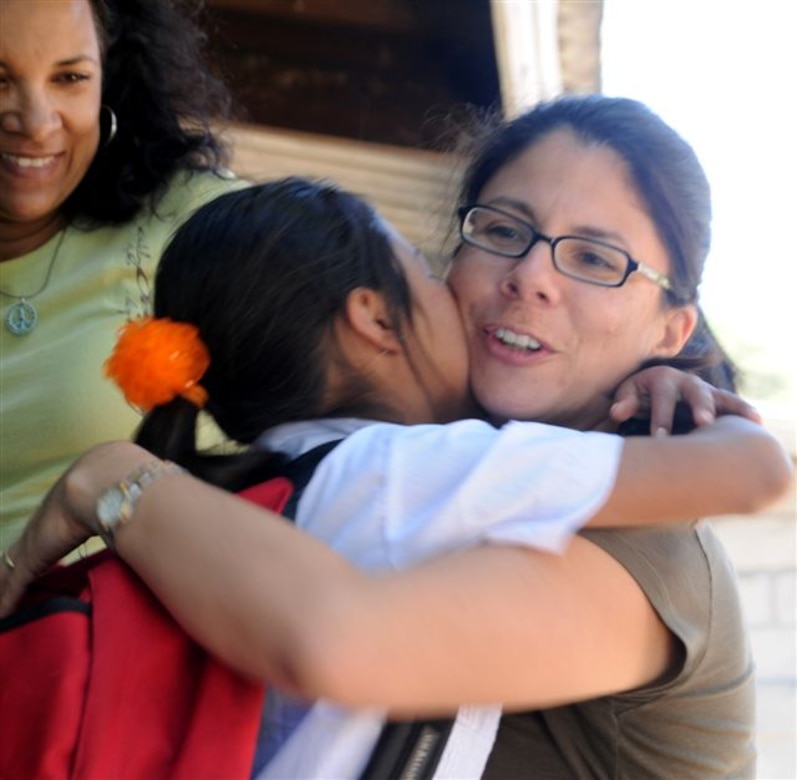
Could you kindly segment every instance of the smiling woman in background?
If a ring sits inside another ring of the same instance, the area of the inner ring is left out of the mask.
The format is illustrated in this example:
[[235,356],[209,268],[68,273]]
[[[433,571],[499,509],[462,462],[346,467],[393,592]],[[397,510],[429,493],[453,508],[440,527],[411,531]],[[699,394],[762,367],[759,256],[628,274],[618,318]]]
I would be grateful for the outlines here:
[[210,119],[226,115],[228,100],[224,87],[209,74],[202,61],[202,36],[178,3],[144,0],[122,3],[112,0],[4,0],[0,5],[0,366],[0,545],[9,545],[48,488],[73,458],[93,443],[131,434],[140,417],[101,375],[101,365],[112,346],[119,325],[150,310],[151,280],[166,240],[195,208],[216,195],[240,185],[223,169],[224,148],[211,131]]

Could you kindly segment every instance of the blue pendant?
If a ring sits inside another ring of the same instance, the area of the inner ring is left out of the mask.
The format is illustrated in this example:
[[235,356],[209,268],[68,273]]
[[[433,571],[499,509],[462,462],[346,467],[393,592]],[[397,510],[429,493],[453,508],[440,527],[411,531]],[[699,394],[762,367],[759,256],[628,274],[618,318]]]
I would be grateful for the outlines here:
[[6,329],[13,334],[19,336],[23,336],[29,334],[35,327],[38,321],[38,313],[35,307],[24,299],[21,300],[11,305],[7,310],[5,318]]

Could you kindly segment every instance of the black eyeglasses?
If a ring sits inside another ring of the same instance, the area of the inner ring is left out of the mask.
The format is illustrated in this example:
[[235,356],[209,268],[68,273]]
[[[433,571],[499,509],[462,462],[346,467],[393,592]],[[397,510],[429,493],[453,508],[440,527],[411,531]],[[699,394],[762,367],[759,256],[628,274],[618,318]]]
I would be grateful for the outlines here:
[[608,287],[618,287],[623,285],[632,273],[638,272],[666,290],[671,290],[671,283],[667,276],[632,258],[625,250],[599,240],[570,235],[550,237],[538,231],[530,224],[493,206],[477,205],[462,206],[458,211],[460,222],[460,236],[464,242],[497,256],[516,259],[522,258],[541,240],[551,245],[553,264],[556,270],[566,276],[588,283]]

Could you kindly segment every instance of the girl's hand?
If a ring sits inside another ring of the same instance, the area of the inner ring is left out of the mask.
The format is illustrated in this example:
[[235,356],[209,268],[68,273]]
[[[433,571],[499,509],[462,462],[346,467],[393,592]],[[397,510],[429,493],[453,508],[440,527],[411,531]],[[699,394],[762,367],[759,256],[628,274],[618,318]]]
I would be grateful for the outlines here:
[[0,617],[5,617],[15,608],[29,584],[67,554],[75,549],[96,533],[96,502],[100,495],[111,486],[125,478],[136,467],[153,460],[153,456],[145,450],[129,442],[115,442],[97,446],[78,459],[53,487],[26,525],[19,540],[3,553],[0,559]]
[[639,371],[627,379],[618,388],[609,414],[613,422],[620,424],[634,417],[650,416],[650,434],[655,435],[666,435],[671,432],[677,403],[682,402],[689,408],[696,426],[700,427],[711,423],[720,415],[735,414],[761,424],[761,416],[754,407],[735,394],[728,391],[718,389],[696,376],[667,366],[656,366]]

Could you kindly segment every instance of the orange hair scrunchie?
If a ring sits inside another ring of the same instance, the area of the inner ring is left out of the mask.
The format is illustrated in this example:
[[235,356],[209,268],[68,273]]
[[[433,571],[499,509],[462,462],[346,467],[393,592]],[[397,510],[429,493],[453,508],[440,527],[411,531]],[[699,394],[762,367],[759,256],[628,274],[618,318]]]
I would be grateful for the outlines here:
[[128,402],[144,411],[169,402],[181,395],[201,409],[207,401],[207,392],[198,383],[210,364],[210,357],[196,327],[190,324],[175,322],[167,318],[146,317],[130,322],[121,329],[114,350],[104,365],[104,374],[118,385]]

